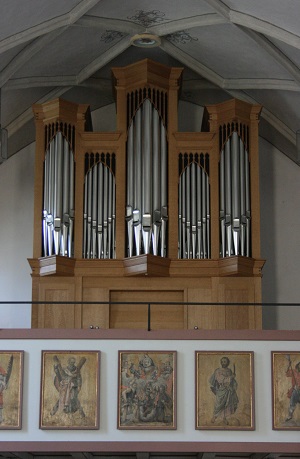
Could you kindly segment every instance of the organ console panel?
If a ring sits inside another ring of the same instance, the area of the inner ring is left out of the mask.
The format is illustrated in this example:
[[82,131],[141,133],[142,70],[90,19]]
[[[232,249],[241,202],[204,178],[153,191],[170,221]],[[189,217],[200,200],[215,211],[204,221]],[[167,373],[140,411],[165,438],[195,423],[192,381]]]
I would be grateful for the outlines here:
[[117,130],[113,132],[92,132],[89,106],[58,99],[33,106],[36,123],[36,148],[33,258],[29,260],[32,271],[32,327],[47,328],[147,328],[150,303],[151,329],[261,329],[261,307],[254,304],[261,302],[261,272],[264,262],[260,257],[259,177],[258,160],[258,126],[261,107],[233,99],[220,104],[205,107],[201,132],[178,132],[178,100],[183,68],[170,68],[147,59],[125,67],[112,69],[117,111]]

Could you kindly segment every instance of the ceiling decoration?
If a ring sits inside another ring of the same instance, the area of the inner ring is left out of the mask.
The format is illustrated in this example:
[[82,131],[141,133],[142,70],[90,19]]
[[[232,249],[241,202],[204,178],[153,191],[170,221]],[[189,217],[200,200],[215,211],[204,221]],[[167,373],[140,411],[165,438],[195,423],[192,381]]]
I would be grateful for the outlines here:
[[[146,0],[127,0],[126,4],[117,0],[29,0],[23,12],[19,14],[19,0],[9,0],[0,18],[0,87],[2,91],[2,127],[8,130],[9,157],[34,139],[32,104],[39,103],[58,97],[90,104],[92,110],[113,102],[110,74],[110,66],[122,66],[147,57],[167,65],[184,67],[182,99],[202,106],[211,103],[217,103],[234,97],[252,103],[261,103],[263,107],[260,126],[260,135],[275,145],[297,163],[296,134],[300,127],[300,4],[298,0],[263,0],[197,0],[153,0],[150,6]],[[159,46],[141,49],[133,46],[133,36],[149,33]]]

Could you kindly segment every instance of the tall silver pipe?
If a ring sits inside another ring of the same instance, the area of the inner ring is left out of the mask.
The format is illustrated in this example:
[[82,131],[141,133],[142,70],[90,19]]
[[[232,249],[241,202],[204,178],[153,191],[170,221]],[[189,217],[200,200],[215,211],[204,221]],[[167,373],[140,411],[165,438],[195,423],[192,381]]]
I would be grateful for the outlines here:
[[[225,145],[225,151],[221,151],[220,166],[220,215],[221,235],[220,239],[221,247],[221,257],[236,255],[250,256],[250,220],[251,216],[250,205],[250,188],[249,165],[248,153],[241,138],[239,136],[237,132],[233,132],[232,136],[227,141]],[[223,206],[225,202],[225,218],[226,238],[223,232],[223,221],[224,219]]]
[[191,167],[191,233],[192,241],[191,239],[192,247],[192,258],[195,259],[196,257],[196,244],[197,240],[196,221],[196,216],[197,218],[196,209],[196,197],[197,199],[196,192],[196,166],[195,162],[192,162]]
[[91,258],[95,258],[97,253],[96,249],[97,231],[97,207],[98,185],[98,176],[97,165],[94,165],[92,169],[92,208],[91,237]]
[[152,201],[153,205],[152,210],[153,220],[152,243],[152,250],[154,255],[158,255],[158,248],[160,231],[161,223],[161,186],[160,163],[161,165],[160,156],[160,139],[159,116],[157,110],[153,109],[152,120],[153,118],[153,133],[152,138],[153,152],[152,159],[153,163],[152,168],[153,166],[153,199]]
[[112,258],[112,233],[113,229],[112,224],[113,210],[113,206],[112,202],[113,198],[113,176],[111,172],[109,170],[108,179],[108,230],[108,251],[107,258]]
[[225,222],[226,228],[227,256],[231,256],[232,252],[232,220],[231,197],[231,143],[229,138],[225,146]]
[[73,155],[68,142],[61,132],[57,132],[49,144],[45,159],[44,168],[44,193],[43,216],[43,253],[45,257],[53,254],[72,257],[73,232],[74,204],[74,164]]
[[241,189],[240,182],[240,168],[239,164],[240,160],[239,141],[237,132],[232,133],[231,157],[232,179],[232,187],[231,191],[232,199],[232,206],[233,228],[233,244],[234,254],[237,255],[239,254],[240,230],[240,193]]
[[141,251],[141,233],[142,199],[142,158],[141,125],[141,109],[139,109],[136,114],[135,119],[134,151],[134,168],[135,172],[134,185],[134,206],[133,215],[134,235],[135,241],[136,255],[140,255]]
[[207,258],[209,258],[211,257],[211,253],[210,249],[211,245],[210,236],[210,192],[209,179],[207,175],[205,173],[206,191],[206,209],[207,215],[206,213],[207,223],[206,227],[207,229],[207,249],[206,254],[207,252]]
[[245,167],[245,158],[244,145],[241,139],[239,139],[240,161],[240,218],[241,222],[240,227],[240,254],[244,257],[246,254],[245,250],[246,228],[246,198]]
[[251,220],[251,213],[250,192],[250,178],[249,161],[249,157],[248,152],[249,151],[245,150],[245,183],[246,205],[246,256],[249,257],[251,256],[250,238],[251,228],[250,224]]
[[113,175],[113,184],[112,207],[112,258],[116,258],[116,248],[115,244],[116,228],[115,229],[116,223],[116,189],[115,178]]
[[204,169],[202,168],[201,172],[202,178],[201,182],[202,188],[201,198],[202,202],[202,224],[203,240],[203,244],[204,250],[203,257],[206,258],[208,257],[207,244],[208,243],[207,238],[207,210],[206,189],[206,175]]
[[97,255],[98,255],[98,259],[103,258],[103,200],[105,195],[104,191],[103,168],[103,163],[99,162],[97,165],[98,179],[98,185],[97,208],[97,241],[98,245],[97,246],[98,250]]
[[186,186],[185,190],[186,208],[186,238],[187,242],[186,246],[187,252],[187,258],[189,259],[191,256],[191,214],[190,209],[191,194],[190,181],[190,167],[187,167],[186,172]]
[[127,185],[126,209],[127,233],[132,233],[129,222],[132,208],[133,222],[133,245],[130,244],[130,239],[128,235],[128,256],[137,255],[144,253],[152,253],[157,256],[160,250],[161,257],[166,255],[167,196],[167,146],[165,128],[157,110],[147,98],[137,111],[131,123],[128,134],[127,149],[127,182],[131,176],[130,168],[134,171],[132,175],[133,191],[133,200],[131,196],[131,188]]
[[182,191],[181,195],[182,201],[182,257],[183,259],[187,258],[186,239],[186,189],[186,168],[181,175],[182,187]]
[[84,187],[84,204],[83,225],[83,258],[87,258],[87,230],[88,224],[87,220],[88,208],[88,177],[86,174],[85,178]]
[[47,219],[49,208],[49,162],[50,154],[51,153],[47,152],[44,163],[44,189],[43,200],[42,225],[42,229],[43,251],[43,255],[46,256],[48,255],[48,236],[47,232],[48,230]]
[[70,222],[69,207],[70,182],[70,170],[71,166],[70,162],[69,147],[68,142],[64,138],[63,161],[63,205],[62,210],[63,214],[62,223],[62,235],[61,254],[64,256],[68,256],[68,238]]
[[127,152],[127,190],[126,197],[127,195],[126,208],[127,234],[128,240],[128,246],[129,256],[132,257],[133,253],[133,213],[134,191],[134,153],[133,148],[134,150],[133,133],[133,123],[131,123],[128,133]]
[[74,226],[75,208],[74,210],[75,204],[74,206],[75,200],[74,195],[75,191],[74,170],[74,158],[72,150],[70,149],[69,154],[70,159],[69,161],[70,165],[70,169],[69,192],[69,225],[68,248],[68,256],[71,257],[73,256],[73,230]]
[[182,181],[180,176],[179,180],[179,184],[178,189],[179,187],[178,196],[178,219],[179,223],[178,230],[178,257],[179,259],[182,258]]
[[210,200],[209,179],[204,169],[193,160],[189,165],[187,165],[181,174],[179,182],[179,247],[178,252],[180,258],[210,258]]
[[88,184],[87,188],[88,190],[87,211],[87,258],[92,258],[91,246],[91,242],[92,222],[92,169],[90,169],[87,174],[87,180]]
[[220,190],[219,194],[220,204],[220,225],[221,247],[221,253],[222,257],[225,257],[226,242],[225,237],[225,171],[224,167],[225,155],[224,150],[221,151],[220,160]]
[[165,257],[167,254],[166,239],[167,231],[168,209],[167,205],[168,201],[167,178],[168,174],[167,173],[168,162],[167,155],[167,145],[166,132],[165,127],[162,120],[160,120],[160,152],[161,156],[160,167],[161,165],[160,171],[161,179],[160,177],[161,193],[161,257]]
[[197,224],[197,258],[203,258],[204,256],[203,242],[202,229],[202,201],[200,197],[201,197],[202,187],[202,176],[201,169],[199,165],[197,165],[196,170],[196,178],[197,176],[196,185],[196,191],[197,201],[196,205],[197,219],[196,218]]
[[104,258],[108,258],[108,198],[109,190],[108,186],[109,186],[108,168],[106,166],[104,169],[104,186],[103,207],[103,233],[104,245],[103,243]]
[[144,252],[148,255],[150,247],[150,240],[152,224],[152,217],[151,213],[152,207],[152,184],[151,180],[152,176],[152,166],[151,162],[152,154],[152,107],[150,101],[146,100],[143,105],[142,144],[143,153],[142,170],[142,175],[143,179],[142,186],[142,222],[143,234]]

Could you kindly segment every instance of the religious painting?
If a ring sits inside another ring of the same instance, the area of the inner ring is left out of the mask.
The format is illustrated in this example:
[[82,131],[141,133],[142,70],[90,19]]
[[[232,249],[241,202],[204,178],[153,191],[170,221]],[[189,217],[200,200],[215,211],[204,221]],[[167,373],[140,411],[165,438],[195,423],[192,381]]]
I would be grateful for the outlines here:
[[40,411],[40,429],[99,429],[99,385],[100,355],[100,351],[42,351],[41,386]]
[[276,352],[274,351],[271,353],[272,357],[272,388],[273,410],[273,430],[300,430],[300,352],[294,351]]
[[231,351],[227,352],[213,351],[196,351],[196,371],[196,429],[203,430],[254,430],[254,359],[253,352],[235,352]]
[[0,351],[0,429],[21,429],[22,425],[22,401],[23,379],[23,371],[24,351]]
[[119,351],[118,399],[118,429],[176,429],[176,351]]

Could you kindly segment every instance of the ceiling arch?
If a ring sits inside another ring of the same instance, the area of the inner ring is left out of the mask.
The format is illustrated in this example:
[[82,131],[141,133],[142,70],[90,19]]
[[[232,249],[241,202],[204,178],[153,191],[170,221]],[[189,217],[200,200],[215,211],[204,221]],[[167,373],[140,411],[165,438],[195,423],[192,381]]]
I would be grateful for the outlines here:
[[[26,1],[26,12],[16,15],[19,0],[9,0],[0,19],[0,83],[2,98],[1,125],[8,130],[9,138],[21,136],[28,123],[33,123],[32,103],[40,103],[55,97],[72,98],[72,90],[76,88],[76,94],[88,88],[95,108],[113,97],[108,76],[110,65],[126,65],[136,59],[150,57],[168,65],[185,66],[182,97],[186,100],[201,105],[201,95],[213,91],[214,103],[232,97],[263,105],[261,129],[261,135],[281,149],[294,161],[298,162],[296,143],[296,133],[300,124],[300,27],[296,18],[300,16],[300,4],[295,0],[266,0],[262,2],[254,0],[250,4],[245,0],[187,0],[183,3],[179,0],[153,0],[150,7],[146,0],[128,0],[124,5],[116,0],[35,0]],[[146,31],[158,35],[161,39],[161,46],[153,51],[133,49],[130,41],[133,35]],[[23,143],[14,141],[15,148]]]

